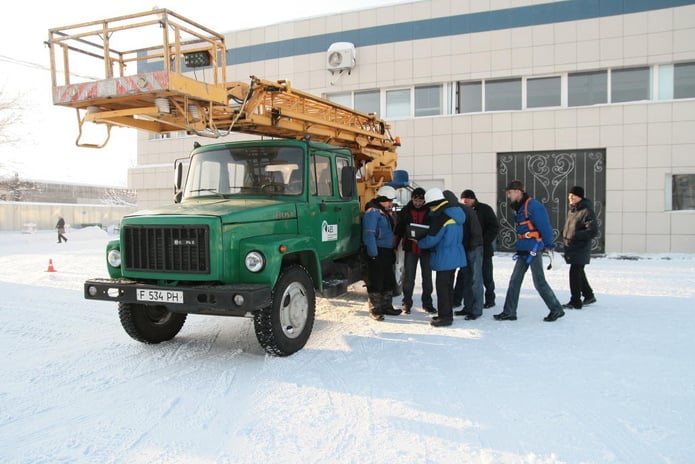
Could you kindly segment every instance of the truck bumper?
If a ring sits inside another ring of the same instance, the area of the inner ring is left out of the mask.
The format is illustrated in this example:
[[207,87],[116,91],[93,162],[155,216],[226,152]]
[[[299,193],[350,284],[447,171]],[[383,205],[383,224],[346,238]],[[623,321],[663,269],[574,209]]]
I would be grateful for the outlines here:
[[166,287],[139,283],[128,279],[89,279],[84,284],[84,295],[85,299],[137,304],[165,306],[171,312],[235,316],[250,316],[254,311],[271,305],[271,286],[259,284],[211,285]]

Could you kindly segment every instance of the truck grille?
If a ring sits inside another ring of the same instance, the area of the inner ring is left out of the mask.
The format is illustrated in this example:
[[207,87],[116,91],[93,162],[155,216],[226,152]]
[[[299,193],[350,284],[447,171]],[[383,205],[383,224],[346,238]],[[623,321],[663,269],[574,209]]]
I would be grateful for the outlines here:
[[209,273],[210,269],[209,250],[209,231],[207,226],[134,226],[130,225],[123,228],[123,260],[126,271],[141,271],[187,273]]

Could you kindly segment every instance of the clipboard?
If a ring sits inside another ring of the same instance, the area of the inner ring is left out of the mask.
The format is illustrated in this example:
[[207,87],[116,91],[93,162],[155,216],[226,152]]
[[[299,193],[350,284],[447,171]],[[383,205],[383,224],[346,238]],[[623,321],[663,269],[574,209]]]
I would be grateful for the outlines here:
[[429,231],[430,227],[427,225],[419,224],[415,223],[411,223],[406,227],[406,231],[409,239],[416,240],[416,241],[421,239],[427,235]]

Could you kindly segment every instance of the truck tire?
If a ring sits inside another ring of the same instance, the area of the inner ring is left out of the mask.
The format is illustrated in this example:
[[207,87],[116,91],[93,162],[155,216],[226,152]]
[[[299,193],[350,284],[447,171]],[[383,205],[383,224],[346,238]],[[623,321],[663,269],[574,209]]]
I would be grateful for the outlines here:
[[311,333],[315,317],[315,290],[311,278],[303,267],[296,265],[292,265],[283,270],[274,288],[271,305],[258,311],[254,315],[254,327],[258,341],[268,353],[279,356],[289,356],[304,347]]
[[143,343],[154,344],[170,340],[178,334],[185,322],[187,315],[186,313],[175,313],[168,310],[164,306],[158,305],[149,305],[126,303],[119,303],[118,308],[119,316],[122,326],[128,335],[132,338]]

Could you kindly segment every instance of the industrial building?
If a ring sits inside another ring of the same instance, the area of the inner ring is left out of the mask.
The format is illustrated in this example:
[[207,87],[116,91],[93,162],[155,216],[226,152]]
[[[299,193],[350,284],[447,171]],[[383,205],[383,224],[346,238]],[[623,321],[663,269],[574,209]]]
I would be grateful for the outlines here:
[[[388,120],[402,141],[397,167],[410,173],[410,180],[426,188],[436,186],[458,192],[472,188],[481,201],[495,206],[503,226],[497,249],[511,250],[515,237],[503,187],[514,178],[524,181],[527,192],[545,204],[558,235],[567,210],[567,191],[574,185],[582,185],[593,202],[600,222],[600,234],[593,246],[594,253],[695,253],[695,2],[679,0],[644,0],[624,1],[568,0],[555,1],[513,0],[468,1],[454,0],[425,0],[276,24],[247,30],[225,31],[229,80],[247,81],[253,75],[269,80],[287,79],[295,87]],[[236,134],[215,141],[179,133],[162,135],[140,132],[137,165],[129,170],[128,188],[137,191],[140,209],[172,202],[173,160],[186,156],[194,144],[253,138]]]

